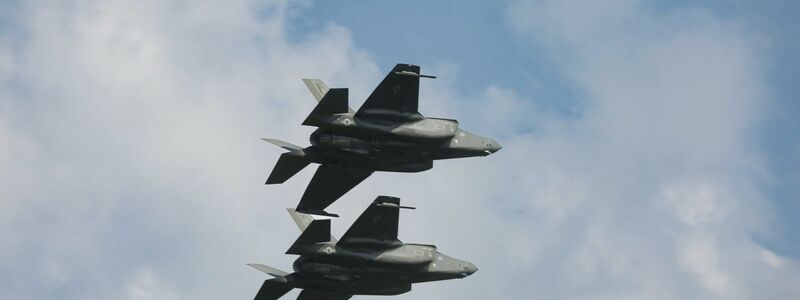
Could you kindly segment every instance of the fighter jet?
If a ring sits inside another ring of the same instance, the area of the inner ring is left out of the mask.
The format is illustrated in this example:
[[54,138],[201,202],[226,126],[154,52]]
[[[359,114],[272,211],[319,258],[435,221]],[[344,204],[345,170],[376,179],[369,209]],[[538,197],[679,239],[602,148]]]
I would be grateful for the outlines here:
[[399,198],[384,196],[379,196],[362,214],[338,241],[330,235],[330,219],[313,221],[309,215],[300,214],[289,209],[290,213],[303,232],[286,253],[300,255],[293,265],[294,272],[290,273],[260,264],[247,264],[252,267],[271,275],[273,279],[266,280],[257,294],[254,300],[273,300],[278,299],[294,288],[303,289],[297,299],[328,299],[332,300],[347,299],[354,295],[395,295],[409,292],[413,283],[453,279],[467,277],[479,269],[472,263],[450,257],[437,251],[437,246],[431,245],[402,243],[397,237],[399,214],[400,205]]
[[282,154],[265,184],[283,183],[312,162],[320,165],[295,210],[305,213],[332,216],[337,216],[323,210],[351,189],[376,171],[401,172],[419,172],[432,168],[434,160],[489,155],[501,149],[500,145],[492,139],[474,134],[459,128],[459,121],[448,119],[425,117],[418,112],[419,78],[436,78],[421,74],[419,65],[398,64],[388,74],[356,113],[348,105],[348,88],[329,88],[319,79],[303,79],[305,84],[319,102],[302,124],[319,128],[310,135],[310,147],[304,148],[279,140],[263,139],[289,151]]

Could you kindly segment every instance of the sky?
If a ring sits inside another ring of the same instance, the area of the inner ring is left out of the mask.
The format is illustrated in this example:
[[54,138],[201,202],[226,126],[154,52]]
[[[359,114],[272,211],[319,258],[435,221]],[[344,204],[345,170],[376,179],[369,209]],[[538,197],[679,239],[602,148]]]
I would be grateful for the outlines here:
[[481,270],[465,279],[415,285],[412,291],[392,298],[451,299],[800,299],[800,118],[800,89],[793,80],[800,74],[800,26],[793,1],[679,1],[605,0],[582,3],[567,1],[340,1],[249,1],[186,0],[8,1],[0,1],[0,291],[5,299],[251,299],[266,276],[244,264],[257,262],[289,270],[295,257],[283,254],[300,233],[283,208],[295,206],[314,170],[309,167],[283,185],[262,185],[282,150],[258,139],[270,136],[305,146],[311,128],[299,125],[316,103],[299,79],[320,78],[333,87],[349,87],[351,107],[358,107],[394,63],[413,63],[438,79],[421,81],[419,110],[426,116],[456,118],[464,129],[497,139],[505,148],[491,156],[435,162],[434,169],[417,174],[376,173],[327,209],[343,216],[333,221],[333,233],[340,236],[374,197],[389,194],[418,209],[400,213],[400,240],[436,244],[443,253],[475,263]]

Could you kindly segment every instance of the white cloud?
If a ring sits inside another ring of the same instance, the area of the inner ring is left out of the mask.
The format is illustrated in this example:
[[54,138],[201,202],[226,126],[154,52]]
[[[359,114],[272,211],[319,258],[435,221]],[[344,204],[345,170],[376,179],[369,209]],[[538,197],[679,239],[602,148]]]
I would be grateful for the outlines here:
[[[476,163],[487,170],[489,183],[477,183],[469,178],[474,164],[459,170],[467,174],[453,182],[466,182],[461,197],[487,200],[469,216],[480,220],[487,210],[508,219],[483,222],[488,245],[499,245],[517,236],[527,236],[536,258],[526,258],[522,266],[513,251],[481,259],[492,264],[489,277],[514,269],[497,282],[508,298],[521,293],[534,297],[555,298],[646,298],[650,299],[699,298],[793,298],[799,293],[790,280],[767,280],[762,278],[798,278],[798,268],[778,269],[763,254],[767,250],[753,241],[753,235],[770,230],[769,205],[758,186],[765,178],[759,155],[753,148],[753,127],[764,114],[759,108],[767,96],[758,44],[761,37],[737,23],[698,9],[658,9],[638,1],[606,1],[598,3],[568,3],[561,1],[516,1],[509,10],[509,21],[521,37],[542,48],[580,92],[586,105],[578,118],[560,119],[535,113],[526,117],[540,130],[510,137],[493,161]],[[481,114],[510,116],[513,122],[521,122],[503,109],[494,112],[488,98]],[[497,229],[510,226],[515,235],[493,234]],[[512,279],[525,273],[524,281]],[[780,260],[794,260],[776,255]]]
[[126,288],[127,292],[127,299],[134,300],[165,300],[178,299],[176,293],[171,288],[163,287],[163,282],[157,278],[148,270],[143,270],[138,272]]
[[59,298],[63,299],[108,298],[156,299],[179,298],[248,298],[254,295],[264,277],[243,265],[255,261],[289,267],[293,258],[281,254],[297,234],[282,208],[294,205],[309,178],[299,178],[285,186],[273,188],[262,185],[279,150],[257,139],[265,134],[302,141],[308,130],[286,115],[305,115],[315,104],[298,78],[312,74],[337,84],[360,81],[378,71],[364,53],[354,48],[347,30],[332,24],[290,42],[284,30],[288,12],[295,6],[279,1],[228,2],[224,1],[55,1],[22,4],[13,21],[22,34],[3,35],[0,50],[2,97],[0,117],[0,196],[2,208],[0,262],[4,280],[0,285],[6,299]]
[[[25,34],[0,38],[0,93],[0,271],[6,299],[58,298],[205,299],[253,297],[264,277],[243,263],[260,262],[288,269],[293,258],[282,254],[298,233],[282,208],[295,205],[314,170],[306,170],[282,186],[261,185],[280,150],[257,140],[266,135],[302,144],[311,130],[297,125],[315,104],[298,78],[315,76],[334,86],[351,87],[352,106],[357,106],[386,71],[353,45],[348,29],[332,23],[302,37],[287,37],[286,24],[296,8],[289,2],[163,1],[109,1],[24,4],[14,22]],[[367,203],[378,194],[399,196],[420,210],[402,213],[401,238],[408,242],[436,243],[443,252],[475,262],[482,269],[468,279],[415,286],[413,292],[396,298],[493,298],[622,299],[797,298],[798,261],[778,255],[752,241],[751,235],[769,230],[769,208],[757,185],[764,173],[749,138],[765,94],[758,50],[752,43],[760,38],[734,22],[698,9],[658,11],[636,0],[572,5],[560,1],[512,2],[508,19],[520,36],[542,47],[585,98],[580,116],[565,118],[541,110],[537,100],[488,82],[483,95],[463,95],[454,80],[460,67],[443,63],[425,68],[441,78],[423,83],[421,106],[426,115],[458,118],[465,129],[499,138],[505,149],[491,157],[438,162],[433,170],[416,174],[377,173],[330,208],[344,216],[334,223],[334,232],[342,233]]]

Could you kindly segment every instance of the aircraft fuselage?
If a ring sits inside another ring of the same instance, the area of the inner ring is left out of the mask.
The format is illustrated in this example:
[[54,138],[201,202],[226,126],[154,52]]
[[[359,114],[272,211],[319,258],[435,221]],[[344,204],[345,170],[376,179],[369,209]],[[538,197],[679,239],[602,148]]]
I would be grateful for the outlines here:
[[306,149],[309,160],[317,163],[335,165],[345,168],[355,168],[378,171],[405,172],[419,172],[431,169],[434,160],[488,155],[499,150],[500,146],[496,141],[459,129],[457,121],[445,119],[427,118],[403,122],[396,122],[368,120],[359,120],[348,115],[332,116],[328,126],[322,126],[311,135],[310,140],[312,146]]
[[463,278],[477,271],[477,267],[468,262],[447,256],[437,251],[435,247],[430,245],[406,244],[387,250],[349,249],[331,244],[323,244],[306,251],[293,265],[295,273],[293,285],[298,288],[309,289],[319,289],[357,295],[395,295],[410,291],[412,283]]

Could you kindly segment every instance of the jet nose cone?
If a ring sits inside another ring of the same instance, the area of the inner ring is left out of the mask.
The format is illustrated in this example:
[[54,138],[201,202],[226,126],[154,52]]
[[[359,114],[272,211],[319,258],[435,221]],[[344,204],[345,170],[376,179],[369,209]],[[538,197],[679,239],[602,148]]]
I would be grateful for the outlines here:
[[478,269],[475,265],[471,263],[468,263],[463,266],[463,272],[460,274],[462,278],[469,276],[478,271]]
[[493,153],[494,153],[502,149],[502,146],[498,143],[495,141],[493,141],[492,145],[489,150]]
[[468,267],[467,274],[470,275],[478,271],[478,267],[473,264],[470,263]]
[[484,151],[486,155],[488,155],[496,152],[503,148],[502,147],[499,143],[494,140],[490,139],[486,140],[488,141],[484,141],[485,149]]

